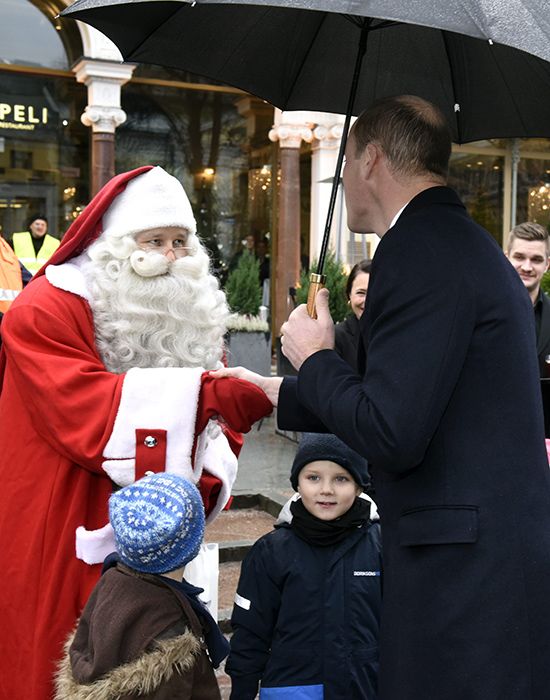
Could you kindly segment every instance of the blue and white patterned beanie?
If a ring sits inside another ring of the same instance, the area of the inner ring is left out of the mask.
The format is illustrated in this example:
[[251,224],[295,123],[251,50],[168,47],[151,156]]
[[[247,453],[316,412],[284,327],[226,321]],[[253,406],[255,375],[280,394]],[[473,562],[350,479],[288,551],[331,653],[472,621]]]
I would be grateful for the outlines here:
[[204,536],[205,518],[204,507],[199,491],[192,483],[176,475],[164,473],[149,475],[112,494],[109,500],[109,516],[114,532],[117,551],[122,562],[133,569],[145,573],[166,573],[185,565],[198,554]]

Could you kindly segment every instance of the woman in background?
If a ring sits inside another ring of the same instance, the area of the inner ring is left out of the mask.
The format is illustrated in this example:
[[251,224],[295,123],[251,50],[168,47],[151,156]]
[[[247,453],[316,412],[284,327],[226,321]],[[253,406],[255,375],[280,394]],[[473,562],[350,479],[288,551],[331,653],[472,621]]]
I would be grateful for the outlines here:
[[365,259],[354,265],[350,272],[346,286],[346,293],[351,312],[345,320],[335,326],[335,351],[357,371],[357,349],[359,338],[359,321],[364,310],[371,269],[371,261]]

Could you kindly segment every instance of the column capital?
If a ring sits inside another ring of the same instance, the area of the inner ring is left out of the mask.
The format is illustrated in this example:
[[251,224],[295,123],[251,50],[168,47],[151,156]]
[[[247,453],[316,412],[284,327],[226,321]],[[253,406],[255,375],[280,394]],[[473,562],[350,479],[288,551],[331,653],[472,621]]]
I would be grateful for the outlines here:
[[313,131],[314,140],[313,142],[312,149],[322,149],[335,150],[339,148],[343,132],[343,123],[336,123],[331,125],[320,124],[315,127]]
[[121,86],[129,81],[135,68],[134,64],[124,64],[119,62],[82,58],[73,68],[77,81],[86,85],[88,94],[88,104],[80,118],[83,124],[92,128],[94,132],[114,133],[116,128],[126,120],[126,113],[121,109],[120,98]]
[[313,132],[307,125],[293,125],[281,124],[272,128],[268,134],[270,141],[274,142],[278,141],[281,148],[300,148],[301,141],[311,142],[313,138]]
[[81,117],[81,121],[85,126],[92,127],[93,132],[114,133],[118,126],[125,122],[126,118],[126,114],[122,109],[115,107],[92,105],[87,105]]

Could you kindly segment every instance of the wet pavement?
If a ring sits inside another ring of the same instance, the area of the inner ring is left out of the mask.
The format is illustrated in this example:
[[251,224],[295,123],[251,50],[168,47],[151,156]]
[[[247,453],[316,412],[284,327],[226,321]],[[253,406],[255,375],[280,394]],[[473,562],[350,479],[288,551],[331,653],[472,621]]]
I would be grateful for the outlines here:
[[294,493],[289,482],[290,469],[297,449],[296,435],[294,433],[284,434],[277,431],[275,415],[272,415],[255,424],[250,432],[244,435],[244,444],[239,459],[239,469],[237,479],[232,491],[233,495],[248,494],[262,494],[282,504]]

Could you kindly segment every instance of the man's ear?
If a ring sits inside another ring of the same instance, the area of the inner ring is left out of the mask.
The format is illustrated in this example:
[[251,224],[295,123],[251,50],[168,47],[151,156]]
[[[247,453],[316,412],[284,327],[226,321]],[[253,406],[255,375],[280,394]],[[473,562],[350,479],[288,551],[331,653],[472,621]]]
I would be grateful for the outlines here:
[[361,172],[364,179],[368,179],[372,173],[373,169],[378,162],[381,156],[381,152],[378,146],[372,143],[368,143],[365,148],[361,156]]

